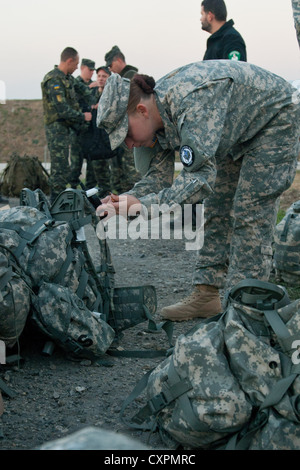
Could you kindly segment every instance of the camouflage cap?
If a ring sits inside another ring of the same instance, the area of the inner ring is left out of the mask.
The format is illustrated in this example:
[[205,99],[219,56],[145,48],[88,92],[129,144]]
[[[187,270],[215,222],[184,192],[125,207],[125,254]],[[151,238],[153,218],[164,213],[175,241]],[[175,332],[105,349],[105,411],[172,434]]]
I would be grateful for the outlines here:
[[86,66],[91,70],[95,70],[95,62],[89,59],[83,58],[81,62],[81,65]]
[[107,68],[108,67],[110,67],[114,57],[121,52],[118,46],[114,45],[111,50],[105,54],[105,59]]
[[105,66],[101,66],[96,69],[96,73],[97,73],[101,70],[103,70],[106,74],[111,75],[111,72],[108,67],[104,65]]
[[109,136],[111,147],[113,151],[124,142],[128,132],[128,121],[127,108],[130,90],[130,80],[123,78],[118,74],[112,74],[107,80],[99,103],[97,115],[97,126],[105,129]]

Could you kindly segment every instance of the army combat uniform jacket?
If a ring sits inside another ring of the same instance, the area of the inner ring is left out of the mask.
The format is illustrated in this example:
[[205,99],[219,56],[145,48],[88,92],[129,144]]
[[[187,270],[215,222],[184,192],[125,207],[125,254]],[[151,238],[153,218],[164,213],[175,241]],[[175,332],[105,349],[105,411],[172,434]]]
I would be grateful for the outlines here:
[[84,84],[79,82],[71,75],[66,75],[57,67],[56,67],[46,75],[41,85],[43,98],[44,117],[45,125],[51,124],[54,122],[60,122],[66,126],[77,128],[84,123],[84,115],[80,108],[76,93],[76,89],[82,96],[86,96],[89,101],[91,95],[90,91]]
[[[158,81],[155,88],[157,104],[164,124],[164,131],[156,135],[158,141],[154,148],[134,148],[137,169],[146,176],[136,186],[133,193],[142,198],[147,207],[150,203],[193,203],[208,196],[212,190],[215,178],[215,159],[224,155],[230,155],[233,160],[237,160],[249,151],[260,145],[272,145],[274,136],[272,129],[272,119],[281,112],[288,111],[285,133],[290,144],[295,147],[299,133],[299,120],[295,118],[299,113],[299,92],[283,79],[254,65],[240,62],[219,60],[201,62],[187,65],[172,72]],[[175,151],[179,151],[183,170],[172,185],[174,168]],[[178,189],[179,185],[186,189],[189,184],[189,190],[183,189],[179,196]],[[280,160],[281,156],[277,154],[272,158]],[[165,186],[170,186],[166,191]]]
[[70,182],[70,171],[68,159],[69,159],[69,147],[76,133],[84,126],[85,120],[84,114],[80,109],[76,94],[76,89],[82,88],[82,94],[91,94],[86,86],[77,82],[73,76],[64,74],[57,66],[46,75],[41,85],[42,90],[44,117],[46,137],[51,160],[51,174],[49,179],[49,183],[51,188],[51,203],[55,198]]
[[[205,212],[204,245],[201,250],[194,280],[195,284],[205,284],[223,287],[226,265],[231,272],[231,281],[238,281],[245,277],[267,278],[272,256],[271,244],[276,214],[276,201],[280,194],[288,188],[294,179],[299,151],[300,121],[300,107],[299,92],[283,79],[258,67],[244,62],[219,60],[195,63],[179,68],[158,81],[155,88],[157,105],[164,125],[164,131],[156,133],[157,142],[154,148],[135,148],[135,157],[137,168],[144,176],[129,193],[136,196],[147,210],[148,217],[152,215],[152,206],[193,204],[205,200]],[[173,181],[175,155],[178,150],[183,169]]]

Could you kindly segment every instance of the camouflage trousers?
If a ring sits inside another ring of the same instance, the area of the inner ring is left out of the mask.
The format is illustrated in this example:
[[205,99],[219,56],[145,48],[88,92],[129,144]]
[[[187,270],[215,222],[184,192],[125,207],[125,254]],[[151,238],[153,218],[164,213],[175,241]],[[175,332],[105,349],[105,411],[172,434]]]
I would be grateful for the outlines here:
[[69,153],[72,140],[74,135],[72,131],[62,124],[57,122],[52,123],[52,124],[45,126],[45,130],[48,148],[49,152],[50,152],[51,168],[49,183],[51,193],[50,198],[52,202],[61,191],[65,190],[69,180],[70,167],[69,166]]
[[71,147],[70,172],[69,182],[72,188],[76,189],[79,184],[84,160],[85,158],[86,162],[86,168],[85,185],[87,189],[92,188],[96,186],[96,180],[93,165],[93,163],[87,155],[86,156],[84,150],[82,147],[81,142],[80,135],[74,137]]
[[140,173],[136,171],[135,166],[133,151],[125,148],[122,157],[118,156],[111,159],[111,184],[114,191],[119,194],[129,191],[133,187],[135,183],[141,179]]
[[247,278],[253,278],[268,281],[272,266],[272,245],[280,195],[291,185],[294,180],[299,152],[299,141],[300,133],[299,126],[300,116],[289,116],[283,112],[279,117],[274,119],[271,127],[262,132],[252,147],[242,158],[235,160],[230,156],[217,156],[217,174],[214,192],[204,202],[205,213],[204,242],[203,248],[199,252],[193,278],[193,283],[211,285],[228,290],[241,280]]
[[104,197],[111,192],[112,192],[111,179],[111,174],[110,165],[111,159],[100,159],[98,160],[93,160],[93,163],[92,161],[95,176],[97,185],[101,190],[101,197]]

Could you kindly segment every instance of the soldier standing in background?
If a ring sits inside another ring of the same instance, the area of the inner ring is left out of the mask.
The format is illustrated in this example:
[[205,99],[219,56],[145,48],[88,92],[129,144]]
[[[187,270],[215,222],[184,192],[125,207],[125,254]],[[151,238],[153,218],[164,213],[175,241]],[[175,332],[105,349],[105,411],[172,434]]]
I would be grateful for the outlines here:
[[[97,186],[102,190],[101,193],[102,197],[112,191],[111,176],[111,172],[110,167],[111,159],[94,159],[92,162],[96,180],[97,182]],[[95,98],[94,99],[95,103],[98,103],[106,83],[107,78],[111,75],[110,70],[105,66],[101,66],[96,69],[98,87],[94,93]],[[93,115],[94,115],[95,111],[92,111]],[[95,118],[96,121],[96,115]]]
[[41,83],[43,104],[44,118],[46,136],[51,162],[51,169],[49,183],[51,191],[50,198],[51,202],[64,190],[69,182],[69,176],[70,170],[68,158],[69,156],[69,148],[76,132],[78,132],[85,122],[89,122],[92,117],[91,112],[82,112],[79,107],[76,95],[74,83],[75,79],[71,74],[78,68],[79,56],[77,51],[70,47],[66,47],[61,54],[60,64],[47,74]]
[[203,60],[227,59],[228,60],[247,61],[246,46],[242,37],[238,31],[233,27],[234,23],[232,19],[227,22],[227,10],[224,0],[203,0],[201,4],[201,16],[200,20],[202,25],[202,29],[211,35],[207,41],[207,48]]
[[299,45],[300,48],[300,1],[298,0],[292,0],[292,4],[294,20],[297,37]]
[[[96,185],[96,180],[92,162],[85,153],[85,147],[81,144],[85,134],[91,124],[89,121],[75,137],[71,145],[70,184],[72,188],[76,189],[80,181],[80,177],[82,170],[83,161],[86,160],[86,178],[85,185],[88,190]],[[95,62],[89,59],[83,58],[81,62],[81,73],[75,80],[75,89],[80,108],[82,112],[91,112],[93,103],[93,97],[92,90],[97,86],[97,82],[92,82],[92,76],[95,70]],[[89,88],[92,92],[88,95],[84,87]]]
[[[212,316],[222,311],[219,289],[224,289],[226,295],[241,279],[250,278],[267,281],[272,267],[272,245],[278,207],[278,198],[292,183],[295,176],[299,151],[300,123],[300,95],[294,87],[282,78],[256,66],[241,61],[215,60],[186,65],[172,72],[156,82],[146,75],[137,75],[129,82],[114,74],[109,78],[100,101],[97,123],[108,131],[112,150],[124,141],[129,148],[135,148],[136,168],[143,168],[143,178],[125,195],[107,197],[97,209],[98,215],[119,213],[123,206],[129,212],[132,205],[147,218],[153,216],[152,209],[154,204],[164,210],[178,204],[183,205],[205,200],[204,246],[198,252],[193,282],[195,291],[180,303],[162,309],[162,317],[175,321]],[[183,169],[174,181],[175,150],[179,150]]]
[[[140,174],[136,170],[134,160],[133,151],[124,147],[124,152],[123,156],[119,150],[118,156],[111,160],[111,181],[113,190],[119,194],[131,189],[140,178]],[[118,46],[114,46],[110,51],[105,54],[106,65],[111,72],[119,74],[122,77],[130,80],[139,70],[135,67],[126,63],[124,54],[121,51]]]

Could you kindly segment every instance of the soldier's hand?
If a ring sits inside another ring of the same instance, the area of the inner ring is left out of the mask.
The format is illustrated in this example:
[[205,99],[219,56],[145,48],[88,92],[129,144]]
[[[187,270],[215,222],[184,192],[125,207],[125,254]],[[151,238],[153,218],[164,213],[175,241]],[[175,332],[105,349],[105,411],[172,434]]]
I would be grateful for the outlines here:
[[127,215],[136,215],[141,209],[141,204],[138,199],[131,195],[116,195],[112,194],[101,200],[102,204],[96,209],[96,214],[101,217],[105,216],[105,220],[107,220],[113,216],[118,214],[127,219]]
[[84,115],[85,121],[89,122],[90,121],[92,120],[92,114],[89,112],[85,112]]

